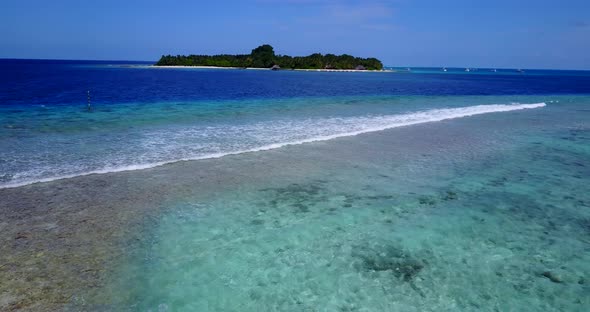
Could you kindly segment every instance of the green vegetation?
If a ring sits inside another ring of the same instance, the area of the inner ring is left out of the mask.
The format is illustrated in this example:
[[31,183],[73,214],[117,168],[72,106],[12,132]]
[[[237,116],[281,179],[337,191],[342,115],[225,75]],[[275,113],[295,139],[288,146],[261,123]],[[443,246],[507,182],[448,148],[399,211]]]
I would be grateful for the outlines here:
[[181,55],[174,56],[170,55],[163,56],[155,65],[160,66],[202,66],[235,67],[244,68],[248,67],[265,68],[270,68],[277,65],[284,69],[357,69],[380,70],[383,68],[382,62],[375,58],[360,58],[345,54],[341,55],[328,54],[324,55],[317,53],[308,56],[300,57],[293,57],[285,55],[275,55],[273,47],[265,44],[258,47],[249,54],[239,55],[226,55],[228,54],[210,56],[206,55],[191,55],[187,56]]

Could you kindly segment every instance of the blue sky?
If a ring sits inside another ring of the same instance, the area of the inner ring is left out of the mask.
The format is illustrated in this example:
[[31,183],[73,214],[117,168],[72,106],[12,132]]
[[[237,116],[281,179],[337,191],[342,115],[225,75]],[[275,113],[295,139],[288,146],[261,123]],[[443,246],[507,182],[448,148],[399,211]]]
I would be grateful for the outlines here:
[[0,58],[104,59],[109,60],[156,60],[163,54],[187,54],[248,53],[253,48],[264,43],[272,44],[278,54],[306,55],[316,52],[378,57],[388,66],[438,66],[590,69],[590,0],[511,0],[480,1],[476,0],[421,0],[363,1],[341,0],[273,0],[213,1],[85,0],[0,0]]

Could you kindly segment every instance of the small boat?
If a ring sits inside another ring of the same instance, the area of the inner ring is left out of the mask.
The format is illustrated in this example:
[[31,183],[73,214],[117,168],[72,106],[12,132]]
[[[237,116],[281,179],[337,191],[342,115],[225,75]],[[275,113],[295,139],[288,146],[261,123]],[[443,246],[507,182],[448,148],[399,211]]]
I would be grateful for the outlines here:
[[524,73],[524,70],[520,69],[517,69],[517,72],[522,73]]
[[446,67],[443,67],[442,70],[443,72],[447,72],[447,71]]
[[465,71],[466,72],[470,72],[471,71],[470,68],[466,68]]
[[491,72],[497,72],[497,70],[496,69],[492,69]]

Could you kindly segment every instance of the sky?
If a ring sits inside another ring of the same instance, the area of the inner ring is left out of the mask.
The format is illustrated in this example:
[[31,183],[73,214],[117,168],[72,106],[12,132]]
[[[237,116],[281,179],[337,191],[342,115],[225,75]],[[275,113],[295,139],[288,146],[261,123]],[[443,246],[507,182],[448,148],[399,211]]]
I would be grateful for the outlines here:
[[392,0],[388,1],[370,0],[244,0],[240,1],[178,0],[159,1],[143,0],[0,0],[0,58],[86,59],[91,60],[137,60],[156,61],[162,54],[246,54],[260,44],[271,44],[278,54],[305,55],[317,52],[379,58],[386,66],[409,66],[578,69],[590,69],[590,0]]

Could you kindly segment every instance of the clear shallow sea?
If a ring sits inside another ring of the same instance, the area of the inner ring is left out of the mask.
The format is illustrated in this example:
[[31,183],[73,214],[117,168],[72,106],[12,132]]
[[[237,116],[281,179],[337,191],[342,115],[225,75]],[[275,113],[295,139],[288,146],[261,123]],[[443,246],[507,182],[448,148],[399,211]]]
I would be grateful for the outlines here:
[[[411,73],[318,73],[233,70],[154,69],[107,63],[1,61],[0,125],[0,208],[5,212],[0,223],[4,238],[1,273],[11,281],[1,288],[0,307],[44,307],[46,302],[72,310],[197,311],[587,311],[590,305],[590,199],[587,185],[590,179],[590,74],[552,71],[519,74]],[[86,111],[86,89],[92,90],[92,112]],[[36,185],[31,182],[69,176],[79,176]],[[147,169],[82,176],[92,172],[113,172],[142,168]]]

